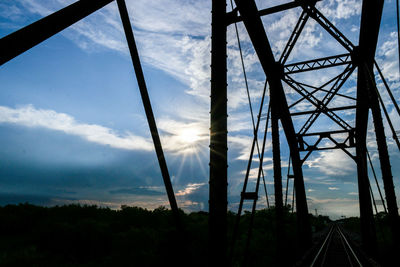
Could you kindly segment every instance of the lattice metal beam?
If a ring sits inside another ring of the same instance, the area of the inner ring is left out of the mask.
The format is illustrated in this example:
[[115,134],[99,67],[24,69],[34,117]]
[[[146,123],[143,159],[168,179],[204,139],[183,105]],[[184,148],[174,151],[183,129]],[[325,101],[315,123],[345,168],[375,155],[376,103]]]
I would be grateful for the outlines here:
[[327,68],[350,64],[352,63],[351,56],[348,52],[347,54],[343,54],[335,56],[328,57],[311,60],[294,63],[284,65],[284,73],[286,74],[290,74],[303,72],[310,71]]

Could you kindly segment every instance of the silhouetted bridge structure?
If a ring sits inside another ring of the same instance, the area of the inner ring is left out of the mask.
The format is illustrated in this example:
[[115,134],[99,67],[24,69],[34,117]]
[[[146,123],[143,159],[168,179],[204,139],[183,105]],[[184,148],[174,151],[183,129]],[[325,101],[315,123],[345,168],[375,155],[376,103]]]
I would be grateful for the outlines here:
[[[391,231],[394,242],[393,247],[399,248],[400,234],[398,210],[382,115],[382,110],[399,151],[400,143],[395,130],[376,84],[376,72],[382,81],[396,112],[400,117],[400,110],[380,69],[375,60],[375,56],[384,0],[363,0],[358,45],[354,44],[331,22],[316,7],[317,0],[297,0],[258,11],[254,0],[234,0],[236,6],[228,13],[226,1],[212,0],[211,84],[209,216],[209,257],[211,266],[228,266],[229,262],[228,241],[234,248],[237,235],[237,227],[245,200],[251,202],[253,215],[256,208],[259,186],[264,178],[263,163],[267,133],[271,129],[272,143],[275,205],[277,225],[282,225],[283,199],[279,123],[282,127],[290,150],[290,163],[292,174],[288,173],[287,188],[290,179],[294,181],[295,203],[297,214],[297,230],[299,247],[306,251],[311,245],[311,231],[302,166],[312,152],[330,149],[340,149],[356,162],[358,177],[358,189],[363,249],[373,257],[376,252],[377,245],[370,185],[368,175],[368,164],[369,156],[366,144],[369,110],[372,114],[385,196]],[[237,220],[232,240],[227,240],[227,200],[228,170],[227,151],[227,28],[238,23],[244,24],[265,75],[266,79],[257,116],[253,116],[253,139],[241,196]],[[8,61],[108,4],[114,0],[81,0],[5,37],[0,40],[0,65]],[[142,99],[169,200],[178,229],[183,229],[159,136],[129,18],[124,0],[116,0],[119,10]],[[328,55],[299,62],[287,63],[307,23],[312,20],[323,28],[346,52],[339,55]],[[261,17],[287,10],[299,7],[302,12],[279,58],[275,58],[268,38]],[[329,68],[338,68],[337,74],[323,84],[309,84],[301,79],[300,73],[316,71]],[[253,164],[259,164],[255,190],[248,189],[249,174]],[[341,91],[351,75],[356,72],[356,92]],[[322,117],[329,119],[333,123],[324,129],[315,130],[316,121]],[[332,244],[339,242],[341,232],[336,227],[330,236]],[[277,229],[278,250],[283,241],[285,228]],[[341,97],[353,104],[341,105],[334,102]],[[307,104],[307,110],[296,110],[299,103]],[[267,109],[264,101],[268,89],[270,102]],[[349,111],[355,116],[350,120],[342,114]],[[259,133],[263,134],[260,146],[258,141]],[[287,97],[289,91],[297,97]],[[257,163],[252,162],[254,157],[259,159]],[[250,229],[248,239],[252,238]],[[265,120],[265,127],[260,125]]]

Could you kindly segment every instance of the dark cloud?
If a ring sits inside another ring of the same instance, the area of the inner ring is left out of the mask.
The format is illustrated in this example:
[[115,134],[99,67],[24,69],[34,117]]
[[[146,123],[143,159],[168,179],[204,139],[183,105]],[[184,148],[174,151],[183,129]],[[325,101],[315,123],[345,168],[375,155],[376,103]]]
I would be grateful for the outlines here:
[[[56,197],[52,196],[44,195],[22,194],[2,193],[1,193],[0,196],[0,205],[3,206],[10,204],[15,204],[26,203],[43,206],[52,206],[60,203],[55,202]],[[72,200],[76,200],[72,198],[63,198],[62,200],[68,201]],[[56,199],[60,199],[59,197]]]
[[129,188],[123,188],[109,191],[110,194],[114,194],[127,195],[127,194],[132,195],[141,195],[154,196],[163,195],[167,194],[164,192],[153,190],[148,188],[140,187],[133,187]]

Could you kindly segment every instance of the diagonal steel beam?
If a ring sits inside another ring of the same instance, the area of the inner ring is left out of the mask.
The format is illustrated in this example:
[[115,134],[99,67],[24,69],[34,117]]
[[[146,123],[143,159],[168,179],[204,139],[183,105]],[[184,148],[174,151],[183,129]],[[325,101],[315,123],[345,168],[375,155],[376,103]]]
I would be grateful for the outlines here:
[[149,96],[140,60],[129,17],[124,0],[117,0],[118,7],[128,45],[132,62],[135,72],[139,89],[148,123],[153,141],[159,164],[168,197],[171,208],[178,230],[182,231],[183,227],[179,212],[177,203],[173,189],[167,165],[158,132],[156,123]]
[[355,47],[349,39],[334,26],[315,6],[303,6],[304,10],[316,21],[334,38],[349,52],[352,53]]
[[280,104],[274,106],[279,108],[280,119],[289,145],[293,162],[293,167],[295,178],[297,215],[298,223],[298,233],[300,248],[307,249],[311,244],[311,229],[308,217],[308,210],[305,191],[304,182],[298,145],[292,120],[289,111],[281,80],[283,74],[281,69],[278,65],[274,58],[270,44],[260,17],[258,15],[258,11],[254,0],[235,0],[238,9],[243,19],[243,21],[263,69],[268,79],[270,86],[270,96],[273,102]]
[[[327,111],[330,112],[344,110],[354,109],[357,107],[354,105],[352,106],[346,106],[331,108],[327,108]],[[294,116],[298,116],[310,114],[313,114],[317,111],[313,110],[307,110],[309,111],[294,112],[289,115]]]
[[279,60],[280,64],[285,64],[300,35],[306,24],[308,20],[309,16],[309,14],[303,10],[295,27],[283,51]]
[[[350,76],[354,70],[355,66],[349,65],[342,74],[338,78],[334,83],[329,91],[320,102],[321,104],[324,108],[322,111],[329,117],[336,122],[339,122],[341,127],[350,128],[352,127],[345,121],[338,116],[333,112],[326,112],[327,107],[330,102],[346,81]],[[300,133],[304,133],[308,131],[312,124],[314,123],[321,113],[321,109],[317,111],[317,112],[310,116],[306,123],[303,126],[300,131]]]
[[306,122],[302,127],[299,133],[303,134],[306,133],[321,113],[323,113],[345,130],[351,128],[351,126],[339,116],[334,112],[327,107],[327,103],[323,103],[325,102],[319,100],[301,85],[297,83],[297,82],[287,75],[286,74],[284,81],[292,88],[301,95],[313,105],[316,107],[315,112],[311,114],[311,115]]
[[[304,87],[308,87],[312,89],[315,89],[310,93],[313,94],[318,91],[320,91],[324,92],[329,93],[330,91],[326,89],[323,89],[323,86],[319,87],[317,87],[307,84],[298,81],[296,82]],[[346,95],[340,93],[336,93],[336,96],[340,96],[344,98],[346,98],[351,100],[356,101],[356,98]],[[288,107],[291,108],[292,106],[292,105]]]
[[80,0],[54,13],[31,24],[19,30],[4,37],[0,41],[0,65],[1,65],[21,54],[40,43],[75,23],[89,15],[113,1],[114,0],[99,0],[95,1],[89,0]]
[[[309,87],[315,89],[309,94],[313,94],[319,90],[325,91],[327,92],[329,91],[321,88],[323,88],[332,83],[336,81],[342,74],[341,72],[340,74],[331,79],[324,84],[319,87],[315,87],[296,81],[297,83],[298,84],[304,87]],[[303,95],[302,97],[295,102],[290,105],[289,108],[289,109],[293,107],[301,102],[306,99]],[[357,100],[356,99],[348,96],[340,95],[342,94],[336,94],[353,100]]]
[[325,114],[340,126],[345,129],[352,127],[346,122],[334,113],[328,110],[327,106],[351,74],[355,68],[350,64],[342,73],[341,75],[337,76],[337,80],[336,80],[331,88],[324,97],[321,101],[319,100],[310,93],[301,85],[292,79],[289,75],[285,75],[285,82],[289,85],[296,91],[300,94],[316,107],[315,113],[311,115],[301,129],[300,132],[301,134],[305,134],[322,112]]

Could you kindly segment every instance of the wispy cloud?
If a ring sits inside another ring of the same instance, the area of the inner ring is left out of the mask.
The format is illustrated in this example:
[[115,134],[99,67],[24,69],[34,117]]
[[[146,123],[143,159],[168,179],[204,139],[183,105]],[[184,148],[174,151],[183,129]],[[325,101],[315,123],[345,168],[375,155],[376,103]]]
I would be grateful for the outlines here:
[[87,141],[103,145],[107,145],[114,148],[130,150],[142,150],[149,151],[153,149],[153,144],[147,139],[128,132],[122,134],[117,132],[112,129],[96,124],[89,124],[76,121],[74,117],[64,113],[59,113],[53,110],[37,109],[32,105],[28,105],[17,108],[11,108],[3,106],[0,106],[0,123],[16,124],[28,127],[38,127],[53,130],[80,137]]

